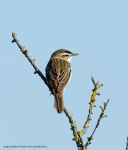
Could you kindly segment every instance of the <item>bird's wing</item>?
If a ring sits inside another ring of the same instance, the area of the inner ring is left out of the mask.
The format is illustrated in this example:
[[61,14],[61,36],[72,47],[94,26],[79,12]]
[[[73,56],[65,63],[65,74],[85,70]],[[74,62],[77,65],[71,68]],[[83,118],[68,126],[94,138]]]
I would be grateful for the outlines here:
[[71,73],[71,67],[69,67],[61,73],[59,77],[59,81],[58,79],[59,83],[57,90],[58,92],[62,90],[63,88],[64,90],[64,88],[68,83],[70,81]]
[[52,88],[56,90],[56,92],[60,92],[68,83],[70,79],[71,75],[71,68],[70,63],[67,62],[65,66],[60,66],[64,64],[60,62],[59,66],[58,68],[58,64],[56,65],[51,65],[54,63],[49,63],[48,67],[50,68],[48,69],[46,69],[46,76],[49,84]]

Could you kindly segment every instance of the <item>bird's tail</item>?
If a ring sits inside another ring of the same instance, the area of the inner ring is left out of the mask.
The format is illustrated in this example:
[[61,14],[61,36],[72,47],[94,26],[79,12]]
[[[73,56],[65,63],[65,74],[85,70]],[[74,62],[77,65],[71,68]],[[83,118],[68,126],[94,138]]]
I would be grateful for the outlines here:
[[64,88],[62,91],[58,92],[54,92],[54,109],[56,109],[58,113],[63,113],[64,107],[64,98],[63,100],[64,96]]

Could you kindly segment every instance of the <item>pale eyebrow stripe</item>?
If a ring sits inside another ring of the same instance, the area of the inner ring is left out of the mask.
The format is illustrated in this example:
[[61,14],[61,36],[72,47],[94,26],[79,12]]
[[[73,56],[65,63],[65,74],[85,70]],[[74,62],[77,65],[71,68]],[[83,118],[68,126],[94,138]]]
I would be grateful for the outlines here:
[[61,55],[71,55],[73,54],[65,53],[63,54]]

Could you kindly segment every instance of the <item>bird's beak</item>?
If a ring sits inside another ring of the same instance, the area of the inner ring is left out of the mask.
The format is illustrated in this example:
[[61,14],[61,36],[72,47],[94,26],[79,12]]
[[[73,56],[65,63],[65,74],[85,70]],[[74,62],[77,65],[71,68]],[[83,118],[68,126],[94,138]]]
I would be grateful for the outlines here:
[[78,54],[72,54],[72,56],[76,56],[80,54]]

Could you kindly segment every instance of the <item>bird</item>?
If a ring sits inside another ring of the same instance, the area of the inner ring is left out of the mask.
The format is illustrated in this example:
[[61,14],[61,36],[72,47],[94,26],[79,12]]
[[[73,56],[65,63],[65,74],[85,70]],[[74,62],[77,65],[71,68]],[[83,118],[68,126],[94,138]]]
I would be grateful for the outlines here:
[[65,88],[69,82],[71,78],[72,74],[72,70],[71,67],[70,62],[73,56],[75,56],[80,55],[71,52],[65,49],[59,49],[52,54],[50,59],[47,65],[45,70],[46,74],[46,81],[48,85],[53,92],[54,96],[54,109],[56,109],[59,114],[62,114],[64,110],[64,92]]

